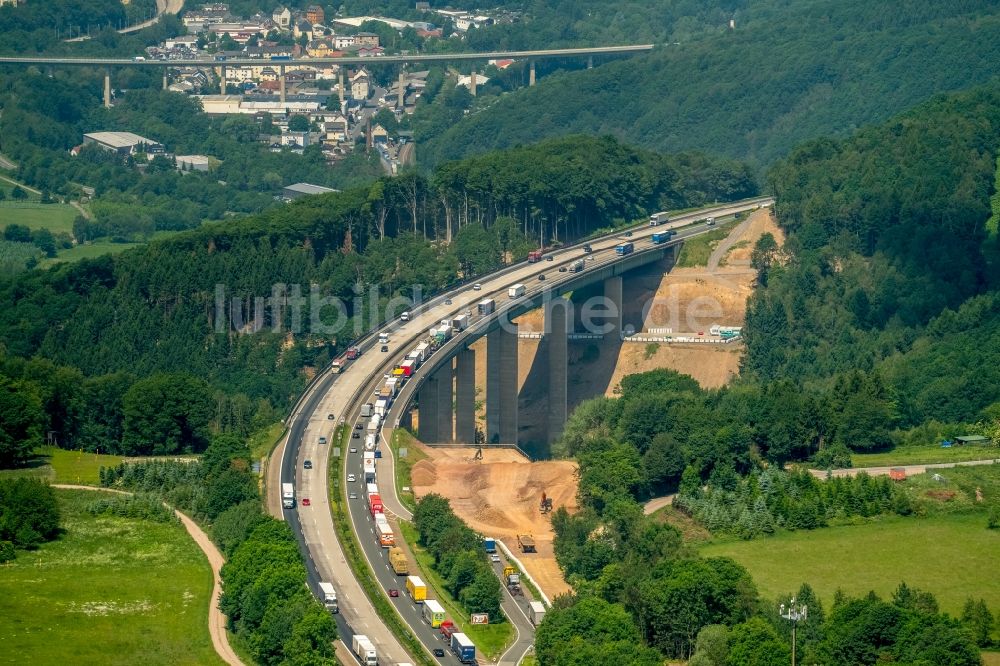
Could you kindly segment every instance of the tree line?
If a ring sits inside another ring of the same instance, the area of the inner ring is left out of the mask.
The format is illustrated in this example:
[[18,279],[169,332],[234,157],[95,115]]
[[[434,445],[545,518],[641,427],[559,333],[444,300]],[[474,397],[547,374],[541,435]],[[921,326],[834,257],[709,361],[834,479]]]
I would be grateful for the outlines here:
[[60,511],[54,491],[48,484],[38,479],[29,477],[0,477],[0,563],[15,559],[17,549],[34,549],[43,543],[55,539],[60,533]]
[[419,542],[434,557],[434,568],[444,580],[451,595],[470,613],[487,613],[491,623],[507,621],[501,610],[501,585],[488,561],[481,539],[454,514],[447,499],[435,494],[430,494],[421,498],[416,507],[414,522],[419,534]]

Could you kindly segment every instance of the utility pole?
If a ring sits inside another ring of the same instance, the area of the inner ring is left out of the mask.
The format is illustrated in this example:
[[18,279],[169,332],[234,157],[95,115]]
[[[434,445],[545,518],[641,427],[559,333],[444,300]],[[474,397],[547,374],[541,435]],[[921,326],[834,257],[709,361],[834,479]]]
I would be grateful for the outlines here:
[[807,618],[807,606],[804,604],[800,606],[796,606],[796,601],[793,596],[788,607],[781,603],[779,612],[782,618],[789,620],[792,624],[792,647],[791,660],[792,666],[796,665],[796,627],[799,622],[804,622]]

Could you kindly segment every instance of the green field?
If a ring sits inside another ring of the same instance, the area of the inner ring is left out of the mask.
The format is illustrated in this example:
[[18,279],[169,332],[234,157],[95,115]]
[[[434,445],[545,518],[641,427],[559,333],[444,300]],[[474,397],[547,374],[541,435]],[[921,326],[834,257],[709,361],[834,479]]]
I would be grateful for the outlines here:
[[79,245],[72,248],[60,251],[56,257],[45,261],[42,265],[50,265],[61,262],[69,262],[92,258],[108,254],[115,254],[137,246],[143,245],[143,243],[118,243],[107,241],[97,241]]
[[36,454],[26,467],[12,470],[3,470],[0,474],[14,476],[39,476],[53,483],[95,485],[99,485],[99,470],[101,466],[110,467],[118,464],[124,459],[119,456],[106,455],[60,449],[52,447],[44,447],[37,450]]
[[716,229],[684,241],[676,265],[678,267],[699,267],[706,266],[712,251],[719,242],[726,238],[731,231],[736,221],[731,221],[724,224],[720,224]]
[[854,467],[865,467],[941,463],[1000,458],[1000,448],[981,446],[969,446],[942,448],[938,445],[929,445],[925,446],[916,446],[898,447],[890,451],[867,454],[852,454],[852,462]]
[[509,621],[501,624],[474,625],[469,622],[467,613],[449,594],[441,577],[431,566],[433,559],[429,553],[417,544],[419,536],[415,527],[412,523],[400,519],[399,526],[417,561],[421,575],[430,588],[433,588],[434,596],[445,609],[449,617],[476,645],[479,650],[491,660],[496,660],[507,646],[513,641],[513,626]]
[[47,664],[221,664],[212,647],[206,621],[213,577],[205,557],[178,522],[163,523],[87,514],[86,507],[100,497],[97,492],[57,490],[65,535],[33,552],[19,552],[15,560],[0,569],[0,662]]
[[72,233],[73,221],[79,213],[76,209],[67,204],[44,204],[33,202],[15,202],[8,200],[0,202],[0,218],[3,227],[9,224],[20,224],[33,229],[47,228],[54,233]]
[[967,597],[984,598],[991,609],[1000,608],[1000,579],[994,575],[1000,546],[1000,530],[986,530],[986,515],[978,512],[925,518],[890,518],[866,524],[780,534],[774,537],[750,541],[710,543],[699,549],[703,556],[730,556],[749,569],[763,597],[770,599],[794,591],[804,582],[809,582],[828,606],[837,587],[854,596],[873,590],[885,598],[904,580],[910,585],[935,593],[942,610],[958,616]]

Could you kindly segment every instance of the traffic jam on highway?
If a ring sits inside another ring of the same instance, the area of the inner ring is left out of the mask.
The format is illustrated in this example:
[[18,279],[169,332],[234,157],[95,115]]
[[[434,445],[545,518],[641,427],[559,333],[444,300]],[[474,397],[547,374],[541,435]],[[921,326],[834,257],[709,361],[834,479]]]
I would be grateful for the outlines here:
[[[467,635],[457,630],[456,625],[446,617],[444,607],[436,600],[428,597],[428,587],[418,575],[411,575],[410,564],[404,549],[396,545],[394,533],[386,515],[379,486],[378,466],[382,458],[381,429],[394,400],[415,371],[456,332],[468,327],[471,313],[464,313],[450,320],[442,321],[385,376],[383,384],[373,394],[372,399],[361,406],[359,418],[351,430],[349,453],[357,454],[363,440],[360,473],[347,473],[348,500],[357,500],[363,492],[366,509],[373,523],[372,537],[378,546],[386,550],[389,566],[396,576],[403,577],[403,589],[407,598],[418,607],[423,620],[433,629],[437,629],[446,646],[462,664],[476,664],[476,647]],[[364,665],[379,663],[376,647],[364,635],[355,635],[351,643],[352,650]],[[361,350],[352,346],[344,356],[335,360],[331,369],[336,373],[343,371],[350,362],[360,357]],[[380,333],[377,347],[384,352],[388,351],[389,333]],[[445,648],[438,647],[431,649],[436,657],[445,657]],[[389,597],[400,597],[400,589],[388,588]],[[404,313],[402,320],[409,320],[409,313]],[[392,483],[391,477],[385,482]]]

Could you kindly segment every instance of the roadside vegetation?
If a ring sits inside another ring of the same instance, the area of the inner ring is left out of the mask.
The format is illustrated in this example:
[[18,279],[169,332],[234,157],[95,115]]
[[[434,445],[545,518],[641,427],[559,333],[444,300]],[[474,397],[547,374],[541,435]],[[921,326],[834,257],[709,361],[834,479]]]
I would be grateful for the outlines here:
[[[402,428],[398,428],[393,431],[392,441],[390,443],[395,461],[394,470],[395,470],[397,494],[401,502],[412,512],[416,510],[416,502],[412,488],[411,470],[414,465],[427,457],[415,444],[416,440],[410,432]],[[405,458],[399,455],[399,448],[405,448],[408,454]]]
[[719,243],[729,235],[736,222],[731,222],[721,225],[712,231],[684,241],[676,263],[676,267],[685,268],[706,266],[712,252]]

